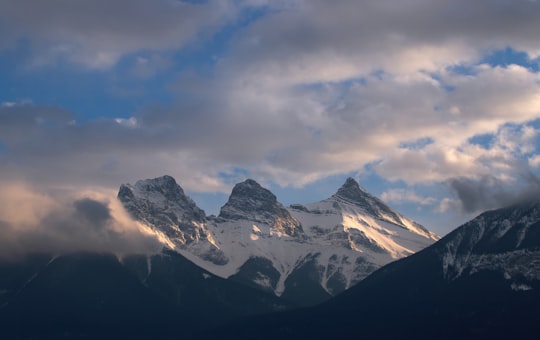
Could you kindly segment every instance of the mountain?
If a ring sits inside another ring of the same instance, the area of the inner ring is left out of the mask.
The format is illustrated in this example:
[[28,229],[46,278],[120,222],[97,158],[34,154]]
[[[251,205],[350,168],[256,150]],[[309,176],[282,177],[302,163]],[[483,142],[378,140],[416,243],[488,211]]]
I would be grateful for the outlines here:
[[219,216],[222,220],[231,220],[235,221],[248,220],[257,223],[268,224],[277,233],[301,239],[304,235],[301,224],[295,219],[290,214],[283,205],[278,202],[276,196],[253,180],[249,179],[234,187],[227,203],[221,208]]
[[127,212],[136,219],[149,226],[161,236],[173,248],[189,249],[189,253],[194,254],[204,260],[219,265],[226,264],[227,259],[216,244],[216,242],[207,227],[208,222],[205,213],[187,196],[182,189],[171,176],[164,176],[157,178],[137,181],[135,185],[121,184],[118,194],[118,198],[122,203]]
[[287,208],[277,201],[276,196],[252,179],[236,184],[229,198],[217,217],[207,217],[185,194],[172,177],[165,176],[139,181],[134,185],[125,184],[120,187],[118,198],[133,217],[166,237],[172,249],[207,271],[217,275],[279,296],[296,304],[311,305],[325,300],[349,288],[383,265],[416,252],[433,243],[438,237],[417,223],[392,210],[380,200],[366,192],[354,179],[349,178],[335,194],[326,200],[305,205],[297,204]]
[[153,256],[137,255],[119,258],[111,254],[78,253],[55,256],[44,254],[33,254],[15,261],[0,263],[0,339],[36,338],[159,338],[184,337],[205,328],[214,326],[248,315],[267,313],[292,307],[274,296],[216,276],[203,270],[175,252],[166,251],[162,254]]
[[455,230],[431,246],[413,255],[386,265],[350,289],[330,300],[315,307],[250,318],[203,335],[210,337],[218,332],[221,338],[247,339],[252,338],[262,339],[325,338],[344,338],[455,339],[523,339],[536,338],[540,331],[540,228],[540,202],[528,202],[501,209],[486,212]]

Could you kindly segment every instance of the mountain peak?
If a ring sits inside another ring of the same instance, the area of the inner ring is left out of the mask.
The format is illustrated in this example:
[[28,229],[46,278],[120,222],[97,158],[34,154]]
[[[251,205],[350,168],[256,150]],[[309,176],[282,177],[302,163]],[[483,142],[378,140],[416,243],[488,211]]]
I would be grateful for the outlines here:
[[341,187],[337,191],[336,195],[346,199],[349,199],[355,201],[366,196],[367,192],[358,184],[359,183],[350,176]]
[[259,183],[252,179],[248,179],[243,182],[236,184],[234,187],[227,203],[221,208],[219,216],[223,218],[232,219],[240,219],[248,217],[253,217],[255,214],[260,215],[272,215],[275,209],[276,204],[278,204],[276,196],[267,189],[263,188]]
[[158,190],[164,193],[169,192],[171,193],[185,195],[183,189],[178,185],[176,181],[172,176],[168,175],[161,176],[151,179],[140,180],[135,183],[135,188],[142,190]]
[[273,194],[267,189],[261,186],[259,183],[252,179],[246,179],[245,181],[240,183],[236,184],[232,191],[231,196],[236,195],[234,196],[249,195],[258,195],[265,200],[273,201],[277,200],[275,195]]
[[359,185],[357,181],[350,177],[349,177],[333,196],[336,199],[346,201],[362,208],[368,213],[376,217],[386,219],[398,224],[403,224],[402,218],[382,201],[369,193]]
[[219,217],[231,220],[240,220],[244,219],[259,222],[267,223],[273,226],[273,228],[290,236],[296,236],[303,233],[301,225],[297,220],[293,218],[284,206],[278,202],[276,196],[270,191],[262,186],[253,179],[248,179],[243,182],[236,184],[226,204],[221,208]]
[[200,226],[206,222],[206,217],[204,211],[196,206],[196,205],[184,192],[180,186],[172,176],[167,175],[156,178],[137,181],[134,185],[128,184],[122,184],[118,194],[118,198],[122,203],[127,211],[136,219],[142,222],[155,227],[173,239],[179,244],[186,244],[206,238],[208,233],[205,228]]

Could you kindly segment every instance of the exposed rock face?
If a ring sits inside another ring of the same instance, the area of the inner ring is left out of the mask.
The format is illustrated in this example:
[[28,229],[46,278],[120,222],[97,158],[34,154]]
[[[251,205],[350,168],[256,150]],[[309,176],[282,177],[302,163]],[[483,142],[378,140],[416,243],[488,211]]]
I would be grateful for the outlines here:
[[516,286],[522,284],[521,280],[531,280],[540,281],[540,202],[528,202],[505,208],[486,212],[455,230],[449,234],[436,245],[441,258],[444,276],[449,280],[454,280],[462,276],[486,270],[497,271],[501,272],[507,280],[513,281]]
[[197,207],[195,203],[188,197],[187,197],[182,189],[171,176],[163,176],[157,178],[137,181],[134,185],[126,184],[122,184],[118,194],[118,198],[123,204],[126,209],[134,218],[163,232],[177,244],[186,245],[196,241],[207,239],[210,235],[205,227],[206,219],[204,211]]
[[399,216],[380,200],[367,192],[352,178],[349,177],[343,185],[343,186],[339,188],[337,192],[334,196],[351,202],[361,207],[374,216],[381,217],[389,217],[397,223],[401,223],[402,222]]
[[270,225],[277,231],[290,236],[301,236],[304,234],[300,222],[291,216],[287,210],[282,204],[278,202],[276,196],[266,189],[261,186],[255,181],[250,178],[245,181],[238,184],[234,187],[227,203],[221,208],[219,216],[221,218],[231,220],[249,220],[259,223],[266,223]]

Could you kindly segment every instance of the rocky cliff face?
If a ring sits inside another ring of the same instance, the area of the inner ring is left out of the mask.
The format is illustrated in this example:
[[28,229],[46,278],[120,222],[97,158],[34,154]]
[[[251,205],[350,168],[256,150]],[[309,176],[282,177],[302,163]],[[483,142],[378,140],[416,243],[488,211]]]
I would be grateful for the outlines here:
[[197,207],[195,203],[188,197],[187,197],[182,189],[171,176],[165,176],[153,179],[137,181],[135,185],[123,184],[119,189],[118,197],[126,209],[133,217],[142,222],[152,226],[160,230],[177,243],[185,245],[202,239],[206,239],[210,236],[205,227],[206,221],[206,217],[204,211]]
[[118,198],[122,203],[127,211],[137,220],[155,230],[164,234],[168,239],[168,244],[172,244],[176,249],[184,249],[209,262],[222,265],[228,261],[226,257],[219,249],[212,234],[208,230],[207,226],[208,222],[204,212],[186,195],[182,189],[170,175],[156,178],[137,181],[135,185],[124,184],[119,188]]
[[227,203],[221,208],[219,217],[226,220],[248,220],[257,223],[263,223],[271,226],[276,231],[292,237],[297,237],[301,238],[304,234],[300,222],[294,218],[282,204],[278,202],[276,196],[266,189],[262,187],[254,180],[250,179],[238,184],[234,187]]
[[520,204],[510,207],[486,212],[452,232],[439,243],[437,249],[442,262],[443,272],[446,279],[454,280],[462,276],[481,271],[497,271],[517,287],[526,285],[525,281],[530,280],[540,281],[540,202],[530,202]]

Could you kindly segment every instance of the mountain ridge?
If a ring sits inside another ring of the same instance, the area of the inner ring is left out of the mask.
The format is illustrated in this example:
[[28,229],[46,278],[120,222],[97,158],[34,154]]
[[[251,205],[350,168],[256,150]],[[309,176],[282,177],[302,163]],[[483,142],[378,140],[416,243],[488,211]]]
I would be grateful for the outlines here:
[[[328,199],[303,206],[284,207],[277,199],[275,195],[252,179],[236,184],[217,217],[197,214],[203,210],[189,204],[175,204],[161,188],[163,182],[179,186],[170,175],[137,182],[139,186],[121,185],[118,197],[134,218],[159,231],[170,230],[182,232],[196,230],[200,236],[184,243],[182,238],[170,240],[176,251],[206,270],[224,278],[230,278],[275,294],[292,298],[303,295],[302,301],[293,302],[307,305],[320,302],[350,287],[384,264],[415,252],[434,242],[438,237],[415,222],[402,216],[362,189],[354,179],[350,178]],[[179,197],[181,202],[193,202],[189,197]],[[126,188],[131,188],[132,195],[125,195]],[[171,213],[178,219],[171,219]]]
[[540,239],[540,205],[537,201],[485,212],[459,227],[432,245],[410,256],[385,265],[354,286],[330,300],[316,306],[258,317],[252,317],[215,330],[204,335],[220,334],[223,339],[248,339],[255,335],[260,339],[295,339],[299,337],[336,338],[364,337],[369,338],[431,339],[484,339],[533,338],[540,330]]

